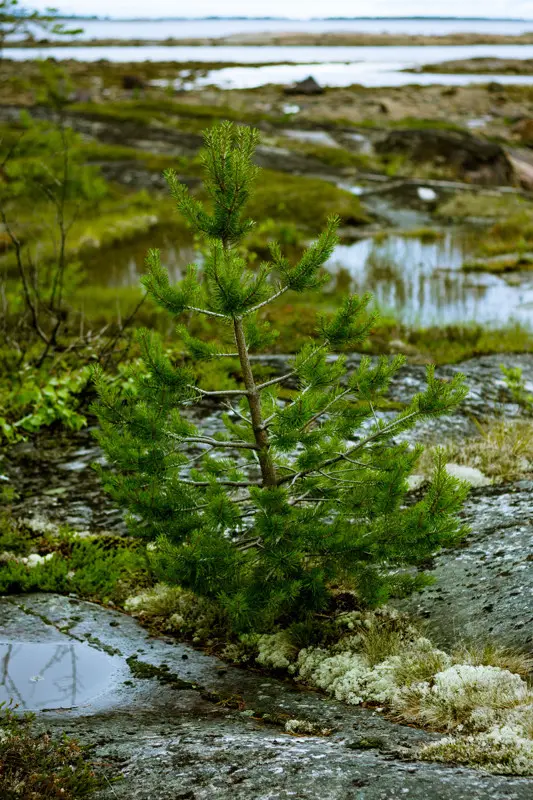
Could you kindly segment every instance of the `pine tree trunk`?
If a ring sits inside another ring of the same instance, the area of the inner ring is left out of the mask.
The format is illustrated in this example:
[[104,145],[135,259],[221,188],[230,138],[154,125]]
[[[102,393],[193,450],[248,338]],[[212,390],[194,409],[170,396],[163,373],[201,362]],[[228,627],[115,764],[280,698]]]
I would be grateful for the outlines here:
[[277,486],[277,476],[270,452],[270,445],[267,431],[264,426],[261,408],[260,394],[257,390],[250,362],[244,331],[242,319],[234,318],[234,331],[236,343],[249,405],[252,425],[255,441],[259,448],[258,456],[263,480],[263,486]]

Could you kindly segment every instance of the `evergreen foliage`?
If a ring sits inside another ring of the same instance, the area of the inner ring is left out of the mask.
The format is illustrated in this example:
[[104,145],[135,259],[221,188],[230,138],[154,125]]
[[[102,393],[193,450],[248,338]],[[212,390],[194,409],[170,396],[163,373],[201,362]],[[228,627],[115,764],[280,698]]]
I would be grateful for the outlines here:
[[[466,494],[465,486],[446,473],[443,454],[437,455],[432,482],[419,501],[406,503],[407,479],[422,451],[395,439],[421,421],[450,411],[467,394],[461,374],[448,382],[438,380],[428,367],[426,387],[395,417],[380,418],[375,408],[404,359],[362,358],[357,369],[348,376],[344,356],[332,357],[332,350],[357,348],[369,334],[374,319],[366,310],[370,297],[349,296],[334,315],[320,319],[321,342],[308,344],[295,356],[287,374],[258,384],[250,350],[259,351],[273,335],[261,322],[261,310],[286,292],[302,292],[322,286],[324,265],[336,244],[337,219],[332,216],[325,231],[293,266],[274,244],[270,262],[250,270],[243,257],[242,241],[253,225],[244,212],[258,169],[251,163],[259,134],[249,128],[223,123],[206,133],[203,157],[209,208],[193,198],[171,170],[165,174],[179,212],[208,240],[208,254],[202,266],[190,265],[182,282],[172,286],[156,250],[149,251],[144,284],[150,296],[174,317],[202,314],[220,323],[221,337],[233,342],[225,348],[193,338],[182,325],[177,330],[191,358],[175,364],[156,335],[144,330],[138,335],[146,368],[125,392],[113,387],[100,370],[95,376],[99,399],[95,408],[101,423],[98,437],[107,455],[108,467],[99,468],[107,491],[128,510],[131,531],[157,543],[153,561],[160,578],[218,601],[236,630],[268,630],[278,623],[301,619],[332,604],[332,586],[353,588],[363,605],[381,604],[392,594],[419,587],[426,579],[416,568],[441,547],[454,543],[465,531],[457,516]],[[192,367],[200,360],[230,357],[239,359],[243,387],[208,392],[196,384]],[[223,404],[225,432],[211,435],[191,421],[190,406],[205,401]],[[281,402],[279,388],[290,377],[299,387],[292,401]]]

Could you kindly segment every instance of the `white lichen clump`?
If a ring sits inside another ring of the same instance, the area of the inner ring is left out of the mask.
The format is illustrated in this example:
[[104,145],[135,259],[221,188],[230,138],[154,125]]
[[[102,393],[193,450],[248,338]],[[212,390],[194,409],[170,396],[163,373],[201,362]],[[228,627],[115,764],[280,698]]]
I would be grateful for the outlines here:
[[527,684],[521,677],[499,667],[458,664],[436,674],[431,682],[425,681],[400,690],[394,695],[392,706],[406,720],[448,729],[456,729],[464,731],[485,731],[498,722],[505,720],[508,710],[521,705],[527,704],[530,694]]
[[[451,657],[442,651],[435,648],[427,638],[420,637],[405,648],[402,654],[394,655],[373,666],[369,664],[368,657],[363,653],[348,650],[333,655],[332,651],[319,648],[307,648],[300,651],[293,673],[297,673],[299,679],[305,681],[350,704],[357,705],[364,702],[374,702],[392,704],[395,697],[403,687],[432,676],[436,671],[451,665]],[[351,638],[347,643],[354,644]]]
[[156,586],[146,591],[134,596],[129,597],[124,604],[124,608],[128,611],[134,613],[143,613],[149,616],[169,616],[173,614],[180,603],[184,592],[178,587],[172,587],[165,584],[157,584]]
[[36,553],[32,553],[26,557],[20,559],[21,563],[24,563],[27,567],[32,568],[42,565],[53,558],[54,553],[50,553],[43,556]]
[[[533,693],[525,679],[531,667],[531,660],[522,654],[494,645],[458,650],[453,655],[435,647],[403,614],[385,607],[376,611],[343,613],[328,622],[326,645],[299,648],[290,630],[281,630],[273,634],[248,633],[226,644],[223,656],[235,662],[256,663],[267,669],[286,670],[296,679],[351,705],[372,704],[405,722],[449,733],[446,737],[420,748],[420,757],[426,760],[449,761],[504,774],[533,775]],[[129,599],[124,603],[127,610],[153,620],[164,629],[191,635],[195,642],[210,642],[217,627],[222,633],[225,626],[214,605],[179,588],[160,584]],[[286,732],[295,735],[327,735],[330,731],[314,722],[292,719],[285,723]]]
[[459,737],[447,737],[423,747],[419,752],[420,757],[425,760],[448,762],[480,767],[488,771],[500,774],[527,775],[533,774],[533,740],[524,736],[519,729],[507,726],[493,728],[487,732]]
[[187,591],[175,586],[170,586],[161,583],[150,589],[137,595],[129,597],[125,602],[124,606],[126,610],[143,618],[152,621],[166,631],[180,633],[191,636],[194,642],[198,643],[208,641],[220,626],[220,621],[218,609],[207,601],[199,598]]
[[297,655],[297,649],[284,630],[275,634],[269,635],[262,635],[257,638],[256,644],[258,651],[256,661],[262,666],[275,669],[287,669],[294,661]]
[[353,705],[358,705],[367,699],[365,687],[371,670],[362,656],[346,651],[332,656],[327,650],[319,648],[307,648],[300,651],[297,662],[298,677],[334,696],[338,699]]

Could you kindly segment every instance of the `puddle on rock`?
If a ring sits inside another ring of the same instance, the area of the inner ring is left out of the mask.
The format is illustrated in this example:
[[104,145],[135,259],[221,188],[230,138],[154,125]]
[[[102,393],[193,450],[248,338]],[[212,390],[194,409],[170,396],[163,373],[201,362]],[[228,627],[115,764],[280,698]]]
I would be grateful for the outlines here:
[[109,687],[111,674],[120,666],[118,660],[84,643],[78,642],[39,643],[18,641],[0,642],[0,702],[12,702],[18,704],[19,709],[33,711],[71,708],[89,703],[104,692]]

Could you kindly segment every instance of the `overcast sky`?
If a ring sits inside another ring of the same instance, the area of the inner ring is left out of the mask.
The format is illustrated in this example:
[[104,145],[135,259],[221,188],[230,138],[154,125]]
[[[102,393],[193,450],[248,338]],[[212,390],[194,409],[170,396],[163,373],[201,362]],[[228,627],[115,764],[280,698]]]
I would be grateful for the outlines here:
[[57,6],[64,13],[94,14],[117,17],[189,16],[222,15],[310,17],[309,16],[410,16],[416,15],[520,17],[533,18],[533,0],[479,0],[391,0],[294,0],[217,0],[152,0],[148,3],[142,0],[47,0],[29,0],[21,4],[42,9],[51,5]]

